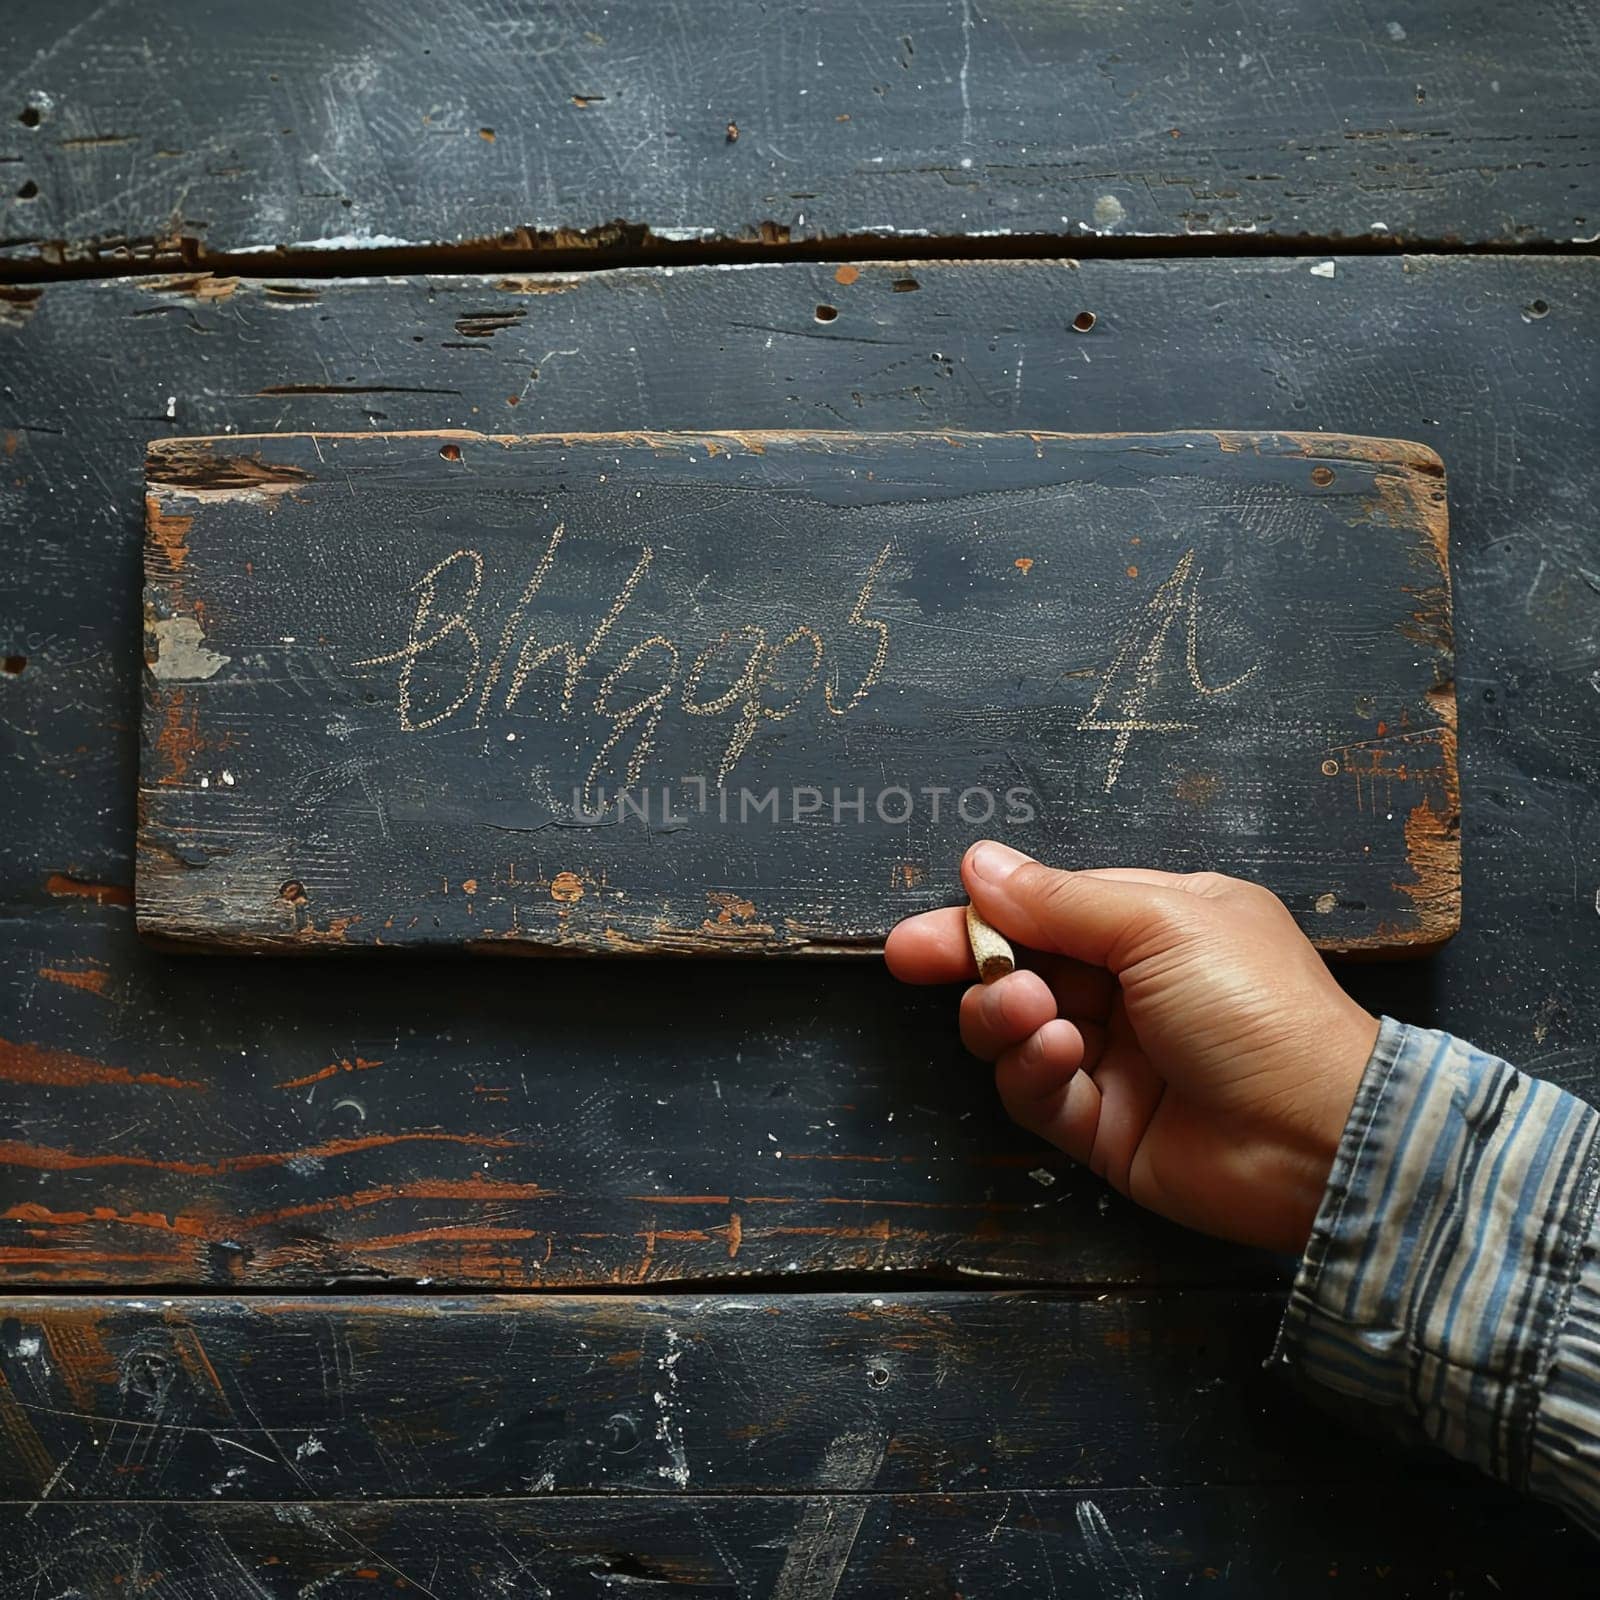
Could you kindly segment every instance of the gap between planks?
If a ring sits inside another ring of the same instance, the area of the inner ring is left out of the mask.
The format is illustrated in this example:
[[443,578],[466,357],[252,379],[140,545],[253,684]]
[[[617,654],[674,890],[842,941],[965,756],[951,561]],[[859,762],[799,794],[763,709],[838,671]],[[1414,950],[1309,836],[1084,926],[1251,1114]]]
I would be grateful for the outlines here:
[[47,242],[44,257],[0,259],[0,284],[42,284],[185,271],[252,279],[291,277],[325,280],[391,275],[577,272],[631,268],[902,260],[955,262],[1101,260],[1297,259],[1309,255],[1375,256],[1540,255],[1600,256],[1600,243],[1565,240],[1473,241],[1393,235],[1348,237],[1318,234],[1097,236],[1065,233],[934,237],[865,233],[765,242],[760,236],[686,240],[664,239],[645,226],[620,222],[552,239],[520,230],[501,239],[331,249],[268,247],[235,252],[209,250],[194,238],[116,244],[87,259],[66,259],[66,242]]
[[401,1299],[444,1303],[470,1301],[632,1300],[651,1303],[767,1295],[796,1299],[833,1297],[935,1295],[1024,1295],[1065,1302],[1120,1300],[1140,1302],[1219,1295],[1283,1300],[1290,1288],[1286,1269],[1281,1281],[1270,1276],[1271,1257],[1263,1257],[1263,1272],[1255,1277],[1176,1283],[1126,1281],[1073,1285],[1054,1281],[976,1272],[947,1275],[846,1272],[787,1275],[725,1275],[652,1284],[597,1284],[510,1289],[475,1284],[449,1285],[400,1279],[391,1282],[354,1278],[311,1284],[181,1285],[141,1282],[54,1285],[45,1280],[0,1282],[0,1308],[27,1300],[136,1301],[154,1308],[197,1303],[272,1302]]

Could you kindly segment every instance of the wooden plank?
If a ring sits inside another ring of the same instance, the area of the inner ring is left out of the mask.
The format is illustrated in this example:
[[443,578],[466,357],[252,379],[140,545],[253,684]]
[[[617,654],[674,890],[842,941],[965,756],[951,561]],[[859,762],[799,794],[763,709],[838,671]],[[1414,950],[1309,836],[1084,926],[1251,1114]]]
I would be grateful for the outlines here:
[[524,253],[942,236],[988,241],[1225,237],[1523,244],[1593,238],[1600,226],[1592,201],[1600,40],[1594,8],[1559,0],[1527,0],[1511,28],[1496,4],[1331,0],[1311,11],[1243,0],[1221,19],[1204,5],[1052,6],[1017,0],[753,9],[741,0],[702,0],[691,22],[646,0],[519,14],[482,0],[404,18],[378,0],[328,6],[285,0],[269,32],[214,7],[58,5],[8,7],[0,25],[7,89],[0,111],[0,254],[19,264],[239,257],[276,250],[369,251],[460,242]]
[[100,1500],[339,1500],[593,1492],[679,1493],[1015,1490],[1228,1481],[1237,1484],[1439,1479],[1439,1469],[1395,1453],[1374,1464],[1369,1441],[1329,1426],[1265,1363],[1283,1310],[1280,1293],[1073,1297],[985,1293],[883,1294],[549,1297],[104,1300],[86,1296],[0,1300],[1,1499]]
[[[1311,274],[1315,261],[862,266],[847,286],[832,265],[528,279],[501,290],[480,280],[215,285],[210,281],[51,285],[0,325],[0,508],[19,552],[0,581],[0,675],[0,765],[15,800],[0,830],[0,1141],[0,1271],[12,1285],[117,1283],[306,1286],[349,1280],[529,1286],[884,1269],[1073,1283],[1246,1281],[1258,1263],[1138,1216],[1004,1121],[987,1078],[955,1041],[950,995],[899,990],[869,963],[565,962],[285,962],[164,955],[134,937],[132,903],[144,449],[152,433],[472,426],[603,431],[637,424],[781,428],[1170,429],[1214,419],[1216,406],[1286,431],[1321,416],[1374,436],[1425,437],[1449,461],[1465,806],[1464,930],[1433,959],[1340,973],[1368,1006],[1459,1032],[1580,1093],[1599,1094],[1600,695],[1591,505],[1600,502],[1600,262],[1509,258],[1339,260],[1334,280]],[[456,329],[494,310],[521,312],[485,341]],[[470,1186],[486,1177],[558,1191],[542,1199]],[[1066,331],[1080,309],[1098,313],[1090,335]],[[812,315],[831,296],[842,314],[826,329]],[[729,1196],[697,1211],[670,1196]]]
[[[972,839],[996,832],[1050,861],[1180,866],[1197,858],[1275,888],[1317,942],[1332,950],[1415,950],[1447,939],[1459,924],[1458,813],[1443,464],[1427,446],[1320,434],[1069,435],[772,433],[501,437],[427,431],[410,435],[281,435],[158,442],[147,465],[146,668],[138,907],[144,932],[219,945],[297,950],[340,944],[743,954],[873,948],[903,915],[961,898],[955,865]],[[1396,751],[1410,776],[1408,800],[1382,813],[1345,805],[1345,786],[1390,789]]]
[[1492,1487],[1465,1484],[1444,1492],[1415,1489],[1375,1497],[1368,1488],[1190,1487],[905,1496],[562,1496],[521,1501],[448,1500],[374,1504],[11,1505],[0,1509],[0,1586],[20,1594],[148,1595],[160,1600],[206,1594],[297,1597],[403,1591],[434,1597],[523,1596],[573,1597],[648,1592],[801,1600],[896,1600],[906,1596],[1041,1595],[1067,1600],[1170,1600],[1223,1587],[1230,1596],[1448,1595],[1490,1600],[1506,1594],[1583,1593],[1593,1574],[1593,1540],[1539,1508],[1515,1509]]
[[51,912],[0,923],[0,1275],[15,1284],[484,1285],[505,1289],[665,1283],[755,1275],[792,1281],[835,1270],[930,1273],[967,1282],[1276,1282],[1276,1265],[1250,1252],[1195,1238],[1128,1205],[1005,1120],[988,1078],[954,1039],[949,996],[901,993],[875,963],[834,963],[823,997],[787,963],[756,963],[701,985],[681,963],[512,962],[266,963],[247,957],[172,957],[133,937],[131,909],[72,895]]

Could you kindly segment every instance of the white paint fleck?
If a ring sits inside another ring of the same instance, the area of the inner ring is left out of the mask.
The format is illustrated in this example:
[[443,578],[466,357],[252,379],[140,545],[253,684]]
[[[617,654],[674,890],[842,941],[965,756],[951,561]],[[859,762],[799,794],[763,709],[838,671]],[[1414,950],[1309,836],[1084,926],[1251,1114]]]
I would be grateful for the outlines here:
[[679,1376],[675,1368],[684,1351],[678,1348],[680,1336],[670,1327],[666,1331],[668,1353],[658,1359],[658,1368],[666,1372],[668,1392],[654,1391],[652,1398],[660,1413],[656,1421],[655,1438],[667,1447],[668,1461],[657,1465],[657,1475],[682,1489],[689,1485],[690,1472],[681,1422],[675,1420],[671,1409],[678,1392]]
[[1125,220],[1126,214],[1125,208],[1115,195],[1106,194],[1099,197],[1095,202],[1093,210],[1094,223],[1097,230],[1106,231],[1113,229]]
[[155,644],[155,653],[149,668],[153,678],[164,681],[196,681],[209,679],[230,662],[231,658],[205,647],[202,627],[196,618],[180,616],[153,621],[150,628]]
[[269,244],[234,246],[236,254],[277,254],[285,250],[324,250],[331,251],[361,248],[390,248],[410,246],[424,242],[391,235],[364,233],[347,233],[315,239],[304,239],[295,241],[286,246],[275,243]]
[[1327,279],[1334,279],[1336,271],[1336,265],[1334,261],[1329,260],[1311,265],[1310,271],[1311,275]]
[[310,1456],[326,1452],[325,1448],[318,1437],[312,1434],[295,1449],[295,1460],[303,1460]]
[[1055,1175],[1041,1166],[1029,1172],[1028,1176],[1034,1181],[1044,1187],[1053,1186],[1057,1181]]
[[1391,20],[1386,25],[1386,31],[1391,39],[1397,42],[1404,41],[1407,36],[1406,31],[1402,24],[1397,21]]
[[221,779],[224,785],[231,787],[235,786],[236,781],[231,771],[224,769],[221,775]]

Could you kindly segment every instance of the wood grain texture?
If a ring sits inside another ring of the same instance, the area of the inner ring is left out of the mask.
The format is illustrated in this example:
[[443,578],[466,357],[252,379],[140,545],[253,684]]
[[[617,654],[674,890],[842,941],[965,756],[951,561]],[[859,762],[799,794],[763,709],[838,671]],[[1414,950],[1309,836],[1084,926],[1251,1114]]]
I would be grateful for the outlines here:
[[753,8],[737,0],[707,0],[688,14],[633,0],[594,10],[509,8],[483,0],[420,14],[371,0],[331,7],[285,0],[266,25],[201,5],[10,6],[0,23],[6,90],[0,105],[0,253],[18,264],[224,257],[279,249],[341,251],[479,241],[523,252],[820,240],[941,236],[985,241],[1206,236],[1537,243],[1595,236],[1596,10],[1567,0],[1528,0],[1509,23],[1498,5],[1326,0],[1310,14],[1287,0],[1248,0],[1222,13],[1209,4],[1041,5],[1029,0]]
[[246,956],[170,956],[134,937],[131,910],[74,895],[54,913],[7,921],[0,984],[0,1173],[0,1273],[13,1283],[262,1286],[481,1285],[500,1289],[655,1285],[752,1275],[795,1282],[836,1270],[931,1273],[960,1282],[1277,1282],[1276,1262],[1187,1234],[1135,1209],[1006,1121],[987,1073],[960,1052],[945,994],[903,995],[877,963],[829,963],[823,987],[788,963],[682,963],[418,961],[268,962]]
[[[1593,504],[1600,503],[1600,265],[1584,259],[1340,260],[1333,280],[1310,274],[1315,261],[861,266],[849,285],[828,265],[480,281],[224,284],[206,279],[50,286],[0,319],[0,499],[19,554],[0,577],[0,663],[0,753],[15,801],[0,832],[1,1271],[10,1282],[312,1286],[341,1281],[540,1286],[871,1269],[1085,1283],[1246,1281],[1261,1265],[1138,1216],[1004,1121],[987,1078],[954,1040],[953,995],[900,990],[870,964],[591,963],[194,960],[142,947],[132,914],[144,446],[152,434],[422,427],[601,431],[624,427],[1169,429],[1212,422],[1223,394],[1231,416],[1290,431],[1321,419],[1355,433],[1427,440],[1449,461],[1465,813],[1463,931],[1429,962],[1342,974],[1368,1005],[1455,1031],[1591,1098],[1600,1025],[1600,695],[1600,605],[1593,586]],[[1069,330],[1080,310],[1098,314],[1087,336]]]
[[1052,1596],[1059,1600],[1179,1600],[1210,1591],[1274,1600],[1286,1594],[1493,1600],[1508,1594],[1581,1593],[1593,1575],[1592,1541],[1538,1510],[1507,1517],[1502,1498],[1473,1486],[1420,1504],[1414,1493],[1374,1495],[1368,1487],[1134,1486],[1103,1490],[933,1495],[715,1496],[572,1495],[519,1501],[473,1500],[348,1504],[9,1505],[0,1508],[0,1583],[14,1591],[120,1600],[130,1592],[171,1600],[207,1594],[246,1595],[258,1600],[403,1591],[430,1597],[583,1597],[647,1593],[767,1600],[902,1600],[908,1596]]
[[902,916],[961,898],[955,865],[974,838],[997,834],[1049,862],[1182,867],[1202,854],[1214,868],[1268,883],[1326,949],[1404,951],[1436,946],[1459,925],[1459,815],[1443,464],[1425,445],[1322,434],[782,433],[514,436],[428,432],[235,437],[158,442],[148,462],[144,719],[138,909],[143,932],[216,946],[292,950],[428,946],[713,954],[872,950]]
[[1234,1484],[1368,1482],[1406,1477],[1434,1494],[1473,1480],[1438,1458],[1373,1457],[1371,1440],[1331,1425],[1265,1364],[1283,1308],[1279,1293],[1075,1297],[983,1292],[902,1294],[866,1295],[343,1297],[106,1301],[94,1296],[0,1301],[0,1500],[145,1500],[316,1501],[585,1493],[871,1493],[1170,1485],[1226,1479]]

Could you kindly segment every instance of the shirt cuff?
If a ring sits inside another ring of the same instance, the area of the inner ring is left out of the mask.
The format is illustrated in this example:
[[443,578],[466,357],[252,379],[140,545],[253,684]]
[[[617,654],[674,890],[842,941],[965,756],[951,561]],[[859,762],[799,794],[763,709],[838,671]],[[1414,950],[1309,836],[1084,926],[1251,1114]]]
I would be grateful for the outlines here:
[[1595,1214],[1600,1118],[1587,1104],[1446,1034],[1384,1020],[1356,1097],[1296,1280],[1273,1358],[1336,1393],[1405,1413],[1436,1445],[1520,1488],[1532,1488],[1591,1519],[1600,1503],[1600,1268],[1596,1261]]

